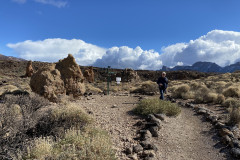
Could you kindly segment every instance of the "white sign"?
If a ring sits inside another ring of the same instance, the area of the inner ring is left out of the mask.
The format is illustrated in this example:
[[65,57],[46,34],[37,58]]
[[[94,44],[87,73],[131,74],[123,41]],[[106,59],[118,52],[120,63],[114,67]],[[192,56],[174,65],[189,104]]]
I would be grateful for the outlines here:
[[121,77],[116,77],[116,80],[117,84],[120,84],[121,80]]

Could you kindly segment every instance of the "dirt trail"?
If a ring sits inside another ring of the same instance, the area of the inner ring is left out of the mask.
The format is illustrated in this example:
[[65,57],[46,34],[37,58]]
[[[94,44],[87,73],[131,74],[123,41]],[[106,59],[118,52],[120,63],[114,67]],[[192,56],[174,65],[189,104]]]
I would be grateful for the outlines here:
[[[155,159],[160,160],[222,160],[227,159],[224,154],[219,152],[220,148],[213,147],[219,142],[212,139],[213,133],[210,132],[212,128],[210,123],[206,122],[202,122],[201,117],[196,116],[192,110],[186,108],[182,108],[182,113],[178,117],[174,118],[166,118],[162,128],[159,132],[160,132],[160,136],[157,138],[152,138],[152,140],[158,148],[158,151]],[[112,138],[113,143],[117,151],[117,157],[122,160],[128,159],[126,155],[122,152],[125,148],[133,145],[139,143],[132,139],[136,137],[137,128],[133,126],[140,118],[137,116],[128,113],[137,105],[135,104],[139,101],[137,97],[127,96],[93,96],[90,98],[85,98],[77,102],[79,104],[85,108],[85,110],[92,112],[93,116],[96,120],[97,125],[106,130]],[[113,107],[114,103],[117,106]]]

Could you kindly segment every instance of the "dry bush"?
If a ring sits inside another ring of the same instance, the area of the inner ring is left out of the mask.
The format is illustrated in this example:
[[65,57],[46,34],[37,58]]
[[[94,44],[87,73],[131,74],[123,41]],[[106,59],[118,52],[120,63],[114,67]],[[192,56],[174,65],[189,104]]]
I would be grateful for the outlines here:
[[89,83],[85,83],[86,91],[86,93],[91,93],[96,94],[103,93],[103,91],[99,88],[96,87]]
[[231,107],[229,115],[229,118],[228,123],[231,125],[238,125],[240,122],[240,107],[239,109],[240,105],[237,106],[239,107]]
[[169,102],[170,101],[164,101],[158,99],[158,98],[155,98],[151,99],[146,99],[142,100],[134,110],[135,113],[143,115],[146,115],[154,113],[163,113],[169,116],[178,116],[176,115],[180,114],[181,110],[179,106],[177,106],[177,104]]
[[190,83],[190,87],[195,90],[196,89],[198,89],[200,85],[198,82],[194,81]]
[[198,90],[196,90],[194,98],[196,103],[205,103],[206,101],[206,97],[208,100],[211,99],[212,96],[210,95],[210,91],[205,85],[201,85]]
[[215,103],[218,104],[223,104],[225,101],[225,96],[222,94],[218,94],[217,99]]
[[235,108],[239,106],[240,106],[240,101],[236,99],[232,98],[227,98],[223,104],[224,107],[229,107],[227,108],[234,107],[235,107]]
[[186,97],[191,94],[189,94],[190,89],[189,85],[185,84],[183,84],[179,86],[173,91],[172,96],[175,98],[188,98]]
[[[17,92],[15,92],[11,94],[9,93],[4,95],[0,97],[0,149],[0,158],[1,160],[1,155],[5,155],[6,156],[10,158],[8,159],[15,159],[16,152],[16,148],[14,147],[21,145],[21,144],[24,140],[24,139],[28,137],[26,134],[27,130],[35,125],[37,120],[37,116],[34,114],[37,112],[43,107],[49,105],[49,102],[43,98],[35,94],[31,94],[29,95],[18,92],[18,95],[14,95],[12,94],[17,94]],[[4,152],[4,150],[8,150],[8,152]]]
[[226,97],[240,97],[240,91],[238,87],[237,86],[235,87],[231,87],[233,86],[227,88],[227,89],[223,91],[223,95]]
[[38,138],[34,140],[30,146],[28,146],[28,150],[20,155],[20,158],[27,159],[71,159],[92,160],[96,159],[101,160],[115,160],[115,152],[112,148],[112,145],[109,137],[106,132],[102,131],[103,130],[95,129],[91,128],[83,132],[75,129],[71,129],[67,130],[62,138],[55,141],[49,138]]
[[131,93],[139,93],[145,95],[149,95],[156,94],[159,90],[159,88],[156,82],[148,81],[143,82],[139,87],[138,87],[134,90],[131,91]]
[[204,102],[208,103],[212,103],[217,101],[218,95],[215,93],[207,93],[204,97],[203,95],[204,98]]

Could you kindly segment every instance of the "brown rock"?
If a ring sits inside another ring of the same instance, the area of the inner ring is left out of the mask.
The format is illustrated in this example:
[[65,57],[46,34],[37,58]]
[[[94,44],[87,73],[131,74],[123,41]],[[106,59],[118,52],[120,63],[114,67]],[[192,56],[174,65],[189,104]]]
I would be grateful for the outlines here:
[[25,76],[27,77],[31,77],[32,76],[34,71],[33,72],[32,61],[28,61],[26,69],[26,73]]
[[220,136],[222,136],[223,137],[227,135],[227,136],[234,137],[233,133],[229,130],[226,128],[222,128],[222,130],[221,128],[219,132]]
[[68,57],[62,60],[61,60],[57,63],[56,64],[56,69],[60,70],[62,81],[63,79],[65,87],[66,91],[67,96],[68,95],[72,94],[75,98],[76,97],[83,95],[85,91],[85,87],[83,83],[84,78],[79,66],[76,62],[74,58],[70,53],[68,56]]
[[59,71],[56,69],[55,68],[55,64],[51,65],[53,66],[46,67],[38,70],[31,78],[30,82],[30,86],[33,92],[35,92],[38,94],[43,96],[51,101],[55,102],[57,99],[58,95],[65,94],[66,92],[65,88],[64,87],[64,83],[62,79],[61,80],[61,75]]
[[84,71],[84,76],[85,78],[89,83],[93,83],[94,81],[94,73],[92,65],[91,67],[90,67]]
[[39,70],[31,77],[30,84],[32,91],[33,91],[43,96],[53,102],[57,101],[58,97],[63,94],[72,95],[75,97],[77,97],[84,94],[85,90],[85,85],[84,87],[83,80],[84,78],[81,71],[74,58],[70,53],[67,58],[61,60],[57,63]]

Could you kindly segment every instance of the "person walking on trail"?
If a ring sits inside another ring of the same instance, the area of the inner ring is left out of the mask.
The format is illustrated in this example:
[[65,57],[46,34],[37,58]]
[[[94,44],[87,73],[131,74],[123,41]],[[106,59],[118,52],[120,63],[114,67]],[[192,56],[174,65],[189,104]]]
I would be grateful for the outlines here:
[[164,99],[164,94],[166,90],[168,84],[168,80],[166,76],[166,73],[164,72],[162,72],[162,75],[158,78],[157,83],[159,87],[160,93],[160,99],[164,100],[162,99]]

